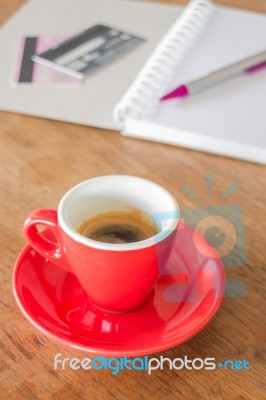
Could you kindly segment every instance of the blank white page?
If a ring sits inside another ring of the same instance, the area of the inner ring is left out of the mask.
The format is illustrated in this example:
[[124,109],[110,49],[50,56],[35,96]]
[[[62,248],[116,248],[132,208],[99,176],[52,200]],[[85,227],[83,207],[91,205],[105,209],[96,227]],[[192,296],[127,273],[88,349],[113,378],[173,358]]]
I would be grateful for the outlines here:
[[[154,139],[171,143],[237,157],[237,144],[247,155],[239,153],[239,158],[248,158],[249,146],[253,154],[251,158],[256,161],[256,148],[260,154],[257,161],[263,162],[264,154],[266,163],[266,69],[265,69],[251,75],[238,77],[193,96],[182,99],[176,99],[157,105],[152,114],[143,121],[133,123],[129,120],[125,130],[127,134],[133,133],[152,140],[154,131]],[[266,16],[258,14],[221,7],[217,7],[215,13],[202,37],[179,71],[171,85],[168,89],[171,90],[180,84],[185,83],[202,76],[210,72],[262,51],[266,49]],[[230,153],[230,145],[234,146],[234,151]],[[220,148],[215,152],[215,142]],[[209,148],[208,143],[212,143]]]

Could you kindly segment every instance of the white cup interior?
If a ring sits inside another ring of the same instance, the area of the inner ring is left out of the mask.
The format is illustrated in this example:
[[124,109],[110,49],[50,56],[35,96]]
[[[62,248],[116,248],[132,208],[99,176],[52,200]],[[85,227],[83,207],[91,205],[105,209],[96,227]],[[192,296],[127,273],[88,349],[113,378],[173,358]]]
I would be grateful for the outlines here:
[[123,175],[112,175],[108,176],[102,176],[90,179],[79,184],[66,193],[60,202],[58,210],[58,216],[59,224],[66,233],[77,241],[96,248],[114,250],[125,250],[141,248],[149,246],[154,243],[154,240],[158,240],[159,236],[151,238],[138,242],[122,244],[103,243],[89,239],[77,232],[78,227],[85,221],[93,217],[98,214],[109,211],[119,211],[134,208],[140,209],[153,217],[158,215],[162,222],[159,227],[161,230],[159,233],[165,232],[164,237],[171,233],[176,227],[179,219],[179,207],[174,197],[165,189],[159,185],[151,181],[138,177]]

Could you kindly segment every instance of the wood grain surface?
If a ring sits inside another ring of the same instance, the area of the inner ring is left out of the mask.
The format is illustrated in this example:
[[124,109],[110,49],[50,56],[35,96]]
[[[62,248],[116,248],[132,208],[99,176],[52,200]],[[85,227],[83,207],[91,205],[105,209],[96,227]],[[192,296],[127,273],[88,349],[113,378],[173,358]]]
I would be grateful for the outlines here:
[[[0,264],[1,291],[0,304],[0,398],[4,400],[55,399],[60,400],[99,399],[181,399],[262,400],[266,398],[265,381],[265,322],[266,206],[266,167],[254,164],[164,145],[126,138],[117,133],[88,127],[10,113],[0,112],[0,191],[1,195],[0,226],[1,259]],[[178,371],[165,369],[156,371],[150,376],[143,371],[122,371],[114,377],[110,371],[54,370],[53,365],[54,356],[59,352],[65,357],[86,357],[86,354],[57,345],[33,328],[20,313],[12,292],[12,270],[18,254],[25,244],[22,229],[23,219],[30,210],[41,207],[56,208],[61,196],[72,186],[85,179],[103,174],[131,174],[151,179],[163,185],[176,196],[182,209],[198,208],[198,204],[182,192],[183,186],[189,186],[202,200],[204,205],[216,205],[215,200],[233,183],[237,184],[238,190],[224,200],[223,204],[242,204],[248,260],[245,264],[226,268],[227,278],[241,280],[248,290],[244,297],[226,298],[214,320],[202,331],[188,342],[154,356],[158,358],[162,355],[171,359],[187,355],[190,359],[212,357],[218,360],[247,360],[250,364],[250,370],[230,370],[216,369],[212,371],[182,370]],[[218,3],[266,13],[266,0],[225,0]],[[24,2],[20,0],[1,0],[0,24],[4,23]],[[212,201],[208,203],[204,175],[211,172],[214,177]]]

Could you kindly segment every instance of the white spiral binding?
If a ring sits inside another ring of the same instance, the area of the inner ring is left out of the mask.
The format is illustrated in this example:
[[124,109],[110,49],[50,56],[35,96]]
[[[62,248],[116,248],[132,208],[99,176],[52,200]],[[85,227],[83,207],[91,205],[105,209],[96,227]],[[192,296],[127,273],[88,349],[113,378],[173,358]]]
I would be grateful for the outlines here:
[[164,90],[175,75],[182,62],[191,50],[203,32],[206,26],[208,21],[214,10],[214,6],[211,0],[192,0],[178,19],[156,48],[145,64],[143,68],[125,94],[114,110],[114,119],[122,125],[128,117],[141,118],[158,98],[164,94]]

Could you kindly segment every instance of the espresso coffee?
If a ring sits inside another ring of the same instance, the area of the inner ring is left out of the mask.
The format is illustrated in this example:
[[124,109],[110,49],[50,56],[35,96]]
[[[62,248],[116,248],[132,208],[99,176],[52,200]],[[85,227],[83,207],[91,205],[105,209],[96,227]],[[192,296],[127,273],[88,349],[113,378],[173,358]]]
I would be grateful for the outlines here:
[[129,209],[131,210],[119,211],[111,211],[99,214],[84,222],[80,226],[77,231],[83,235],[95,241],[107,243],[117,243],[115,244],[138,242],[149,238],[155,235],[159,231],[151,217],[146,213],[137,209]]

